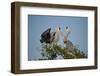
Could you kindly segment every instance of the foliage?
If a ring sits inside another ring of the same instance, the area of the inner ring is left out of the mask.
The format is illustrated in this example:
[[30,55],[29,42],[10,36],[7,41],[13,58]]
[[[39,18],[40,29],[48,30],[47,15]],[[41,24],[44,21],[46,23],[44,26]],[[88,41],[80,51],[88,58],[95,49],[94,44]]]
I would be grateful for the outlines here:
[[63,47],[62,46],[50,43],[50,44],[43,43],[41,44],[42,48],[41,55],[42,53],[42,58],[38,59],[41,60],[49,60],[60,59],[57,57],[60,57],[62,59],[74,59],[83,58],[87,58],[87,54],[86,54],[78,48],[74,46],[70,47],[71,46]]

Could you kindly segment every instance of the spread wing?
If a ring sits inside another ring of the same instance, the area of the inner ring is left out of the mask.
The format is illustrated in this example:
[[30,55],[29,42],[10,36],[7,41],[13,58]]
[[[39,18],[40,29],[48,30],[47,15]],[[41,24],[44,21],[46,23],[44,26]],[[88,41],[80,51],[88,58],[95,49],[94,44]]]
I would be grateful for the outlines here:
[[49,28],[41,34],[41,38],[40,42],[43,43],[43,42],[50,43],[50,39],[51,35],[50,34],[51,28]]

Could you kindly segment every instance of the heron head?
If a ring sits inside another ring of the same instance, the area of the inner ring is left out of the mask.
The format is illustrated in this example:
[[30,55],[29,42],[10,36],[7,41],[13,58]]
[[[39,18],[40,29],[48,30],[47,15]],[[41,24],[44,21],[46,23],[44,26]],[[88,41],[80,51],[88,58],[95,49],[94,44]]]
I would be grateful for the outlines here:
[[60,31],[62,29],[58,26],[56,26],[56,31]]
[[61,30],[60,26],[57,26],[57,29],[60,30]]

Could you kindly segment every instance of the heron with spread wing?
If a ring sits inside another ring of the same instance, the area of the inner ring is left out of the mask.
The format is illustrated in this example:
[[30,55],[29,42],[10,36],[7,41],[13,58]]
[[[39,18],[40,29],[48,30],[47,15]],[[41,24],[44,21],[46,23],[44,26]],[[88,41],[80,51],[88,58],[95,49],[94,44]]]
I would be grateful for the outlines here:
[[[41,39],[40,40],[41,43],[44,43],[45,42],[45,43],[53,43],[57,45],[59,44],[62,44],[61,41],[65,44],[67,43],[68,40],[68,37],[71,32],[71,31],[68,27],[65,28],[65,31],[62,33],[61,28],[59,26],[57,26],[54,32],[51,32],[51,28],[49,28],[41,34]],[[61,40],[61,36],[63,39]],[[60,42],[60,43],[59,42]]]

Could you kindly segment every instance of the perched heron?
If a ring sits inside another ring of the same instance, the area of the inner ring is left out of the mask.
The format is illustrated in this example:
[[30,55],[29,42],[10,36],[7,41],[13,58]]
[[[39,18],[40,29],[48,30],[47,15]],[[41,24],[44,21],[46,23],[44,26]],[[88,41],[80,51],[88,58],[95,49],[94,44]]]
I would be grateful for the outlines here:
[[58,41],[60,40],[61,30],[61,29],[58,25],[56,28],[54,40],[53,42],[56,44],[58,44]]
[[67,27],[66,26],[63,36],[64,34],[64,38],[63,42],[66,44],[68,40],[68,37],[71,32],[71,30]]

